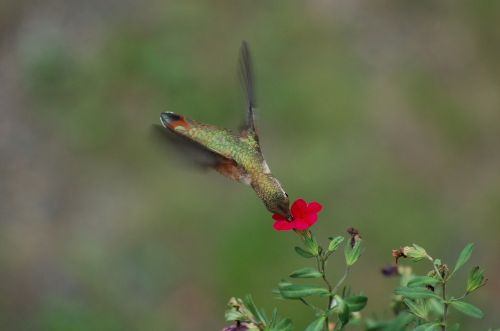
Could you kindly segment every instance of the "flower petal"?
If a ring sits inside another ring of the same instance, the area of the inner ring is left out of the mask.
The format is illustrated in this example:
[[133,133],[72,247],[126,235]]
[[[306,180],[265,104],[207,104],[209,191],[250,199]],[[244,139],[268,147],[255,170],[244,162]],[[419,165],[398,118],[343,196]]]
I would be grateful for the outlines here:
[[303,221],[311,226],[315,224],[318,218],[318,215],[316,214],[309,214]]
[[293,222],[283,221],[276,221],[273,226],[274,229],[280,231],[289,230],[293,229]]
[[272,218],[277,221],[287,221],[287,220],[283,215],[275,213],[275,214],[272,215]]
[[323,208],[322,205],[317,202],[311,202],[307,207],[307,213],[319,213],[322,209]]
[[298,219],[293,222],[293,228],[302,231],[306,230],[312,225],[306,222],[307,221],[300,219]]
[[291,208],[291,212],[294,218],[301,218],[306,215],[307,209],[307,203],[302,199],[298,199],[292,204]]

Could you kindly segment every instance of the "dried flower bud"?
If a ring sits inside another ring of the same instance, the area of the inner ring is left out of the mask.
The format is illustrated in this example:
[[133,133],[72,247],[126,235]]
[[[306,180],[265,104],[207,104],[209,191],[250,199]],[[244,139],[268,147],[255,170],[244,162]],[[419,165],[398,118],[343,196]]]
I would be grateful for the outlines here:
[[398,249],[393,249],[392,251],[392,255],[395,259],[396,265],[398,262],[399,258],[404,257],[402,258],[406,258],[407,256],[404,251],[404,248],[402,247]]
[[347,233],[351,236],[350,243],[352,249],[357,241],[361,239],[361,236],[359,230],[358,230],[353,227],[351,227],[347,229]]
[[449,269],[447,265],[445,264],[443,264],[438,267],[439,273],[440,273],[442,278],[445,278],[449,272]]

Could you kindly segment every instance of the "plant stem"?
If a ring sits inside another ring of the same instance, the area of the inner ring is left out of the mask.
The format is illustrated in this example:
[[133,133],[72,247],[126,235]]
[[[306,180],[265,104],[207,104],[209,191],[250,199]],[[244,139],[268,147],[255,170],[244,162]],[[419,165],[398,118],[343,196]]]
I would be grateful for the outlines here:
[[342,277],[335,286],[332,291],[334,293],[335,293],[346,279],[348,275],[350,269],[349,266],[347,266],[344,273]]
[[441,329],[444,331],[446,331],[447,325],[447,321],[448,305],[446,295],[446,281],[443,281],[442,286],[442,295],[444,307],[442,322]]
[[319,308],[313,305],[308,302],[303,298],[298,299],[304,304],[310,308],[317,312],[321,312],[323,311]]
[[437,276],[441,279],[442,289],[442,295],[443,303],[444,307],[442,320],[441,325],[441,329],[442,331],[446,331],[447,325],[447,320],[448,308],[449,304],[447,303],[446,290],[446,283],[448,279],[448,275],[442,275],[439,269],[434,262],[434,260],[432,257],[428,256],[428,258],[431,262],[435,271]]
[[442,281],[444,284],[445,280],[444,278],[441,274],[441,273],[437,267],[433,262],[431,259],[432,262],[431,262],[435,271],[437,275]]
[[[333,302],[333,298],[332,286],[328,280],[326,274],[326,258],[322,256],[322,254],[321,253],[318,257],[317,255],[318,268],[322,276],[322,278],[327,287],[330,294],[328,298],[328,303],[326,311],[330,309]],[[326,330],[328,330],[329,324],[329,320],[328,316],[326,316],[325,321]]]

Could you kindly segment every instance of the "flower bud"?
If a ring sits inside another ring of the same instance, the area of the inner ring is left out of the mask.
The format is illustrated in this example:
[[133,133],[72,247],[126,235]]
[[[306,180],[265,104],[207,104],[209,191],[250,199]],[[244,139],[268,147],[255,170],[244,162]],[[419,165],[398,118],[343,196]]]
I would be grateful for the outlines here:
[[416,261],[422,260],[422,259],[426,258],[431,259],[425,250],[425,249],[415,244],[412,245],[414,246],[407,246],[403,248],[403,253],[408,257]]

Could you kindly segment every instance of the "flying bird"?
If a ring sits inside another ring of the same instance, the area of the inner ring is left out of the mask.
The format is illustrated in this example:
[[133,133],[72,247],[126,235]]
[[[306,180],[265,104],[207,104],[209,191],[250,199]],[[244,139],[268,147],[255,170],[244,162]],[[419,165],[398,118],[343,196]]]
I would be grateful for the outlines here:
[[240,52],[240,74],[246,96],[246,118],[244,126],[238,134],[227,129],[199,122],[181,115],[171,112],[163,112],[160,116],[161,126],[157,127],[165,138],[171,140],[172,133],[176,145],[187,152],[195,151],[203,155],[203,159],[198,159],[198,163],[202,163],[206,166],[214,169],[223,175],[241,183],[251,186],[270,212],[280,214],[288,219],[292,219],[289,206],[289,198],[278,180],[272,173],[262,154],[259,139],[254,122],[255,101],[254,88],[254,80],[249,48],[247,43],[243,41]]

